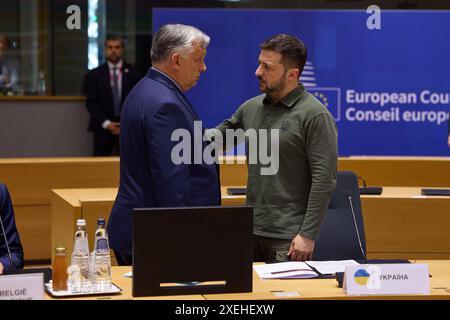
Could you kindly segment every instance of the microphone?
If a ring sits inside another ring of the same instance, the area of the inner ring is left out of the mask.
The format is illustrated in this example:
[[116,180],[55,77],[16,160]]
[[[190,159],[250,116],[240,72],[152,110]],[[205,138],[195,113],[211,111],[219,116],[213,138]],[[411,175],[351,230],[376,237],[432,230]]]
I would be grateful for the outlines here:
[[357,176],[358,181],[359,180],[362,180],[363,186],[364,188],[367,187],[366,181],[363,177],[359,176]]
[[11,253],[7,238],[2,219],[1,214],[0,215],[0,223],[1,229],[6,246],[8,254],[9,259],[11,266],[12,269],[15,269]]
[[363,177],[359,176],[357,178],[362,181],[363,185],[362,187],[359,187],[360,194],[363,195],[381,195],[382,193],[382,187],[367,187],[366,181]]
[[351,191],[347,191],[346,194],[346,196],[349,202],[352,214],[355,227],[358,240],[363,259],[366,259],[366,255],[363,249],[363,248],[356,220],[353,204]]

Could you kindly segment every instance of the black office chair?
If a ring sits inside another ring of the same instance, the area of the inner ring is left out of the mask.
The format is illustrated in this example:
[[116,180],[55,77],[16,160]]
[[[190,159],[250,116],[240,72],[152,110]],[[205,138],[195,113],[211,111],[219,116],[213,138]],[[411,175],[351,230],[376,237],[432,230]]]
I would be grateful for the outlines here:
[[[366,260],[366,244],[363,220],[357,176],[352,171],[339,171],[337,174],[337,185],[331,199],[321,227],[319,238],[316,242],[315,249],[313,255],[313,260],[319,261],[332,260],[345,260],[349,259],[360,260]],[[351,211],[353,206],[354,215]]]

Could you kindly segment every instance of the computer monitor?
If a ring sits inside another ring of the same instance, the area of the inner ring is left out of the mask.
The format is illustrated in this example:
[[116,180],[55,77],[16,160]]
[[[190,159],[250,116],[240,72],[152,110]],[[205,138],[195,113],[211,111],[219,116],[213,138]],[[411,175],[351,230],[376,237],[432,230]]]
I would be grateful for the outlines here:
[[133,270],[132,291],[134,297],[144,296],[223,293],[252,292],[253,232],[253,208],[246,206],[234,207],[193,207],[134,209],[133,244]]
[[423,188],[421,191],[422,195],[433,196],[450,196],[450,189],[431,189]]

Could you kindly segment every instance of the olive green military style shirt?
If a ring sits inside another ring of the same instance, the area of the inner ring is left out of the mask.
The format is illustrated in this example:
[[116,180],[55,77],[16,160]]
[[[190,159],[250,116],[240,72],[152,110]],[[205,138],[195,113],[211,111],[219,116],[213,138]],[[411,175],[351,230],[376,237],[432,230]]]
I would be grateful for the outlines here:
[[337,128],[332,116],[325,106],[321,103],[300,84],[297,88],[292,91],[278,103],[273,103],[268,95],[264,94],[251,99],[242,104],[232,116],[217,127],[225,139],[227,129],[279,129],[279,168],[277,173],[272,175],[261,175],[262,163],[248,164],[247,204],[254,207],[254,234],[266,237],[280,239],[292,239],[298,234],[306,238],[316,240],[319,234],[320,226],[336,183],[337,159]]

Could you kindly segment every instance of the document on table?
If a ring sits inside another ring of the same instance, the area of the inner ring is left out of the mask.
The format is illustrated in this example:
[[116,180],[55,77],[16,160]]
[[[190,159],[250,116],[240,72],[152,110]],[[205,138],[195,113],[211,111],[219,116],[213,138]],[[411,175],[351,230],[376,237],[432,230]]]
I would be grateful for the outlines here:
[[360,264],[353,260],[341,260],[337,261],[306,261],[306,265],[307,264],[311,267],[315,268],[319,273],[323,275],[330,274],[334,274],[338,272],[344,272],[346,266],[356,265]]
[[304,278],[314,278],[319,275],[311,269],[306,263],[302,262],[294,261],[289,262],[273,263],[261,265],[255,265],[253,268],[262,279],[281,279]]

